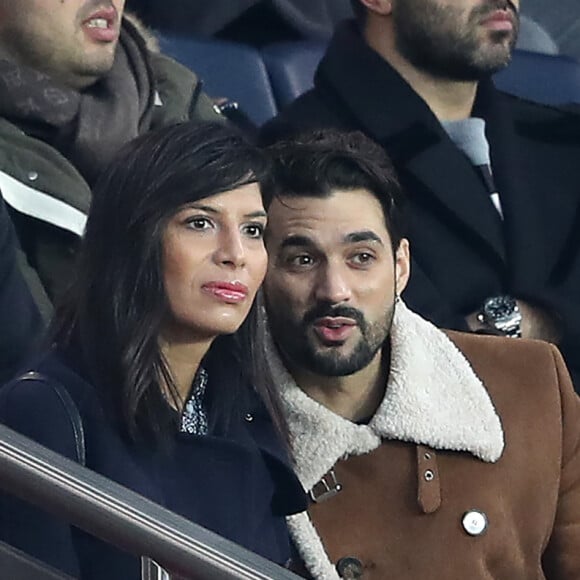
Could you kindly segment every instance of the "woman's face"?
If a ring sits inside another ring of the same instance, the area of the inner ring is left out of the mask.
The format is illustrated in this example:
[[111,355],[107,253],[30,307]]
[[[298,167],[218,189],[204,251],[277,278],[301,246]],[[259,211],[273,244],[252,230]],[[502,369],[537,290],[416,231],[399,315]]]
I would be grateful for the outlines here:
[[163,276],[171,317],[165,330],[172,336],[196,340],[212,339],[219,335],[233,333],[239,328],[249,311],[267,269],[267,256],[263,241],[263,234],[266,223],[266,216],[257,184],[249,184],[239,188],[205,198],[182,207],[170,220],[163,235]]

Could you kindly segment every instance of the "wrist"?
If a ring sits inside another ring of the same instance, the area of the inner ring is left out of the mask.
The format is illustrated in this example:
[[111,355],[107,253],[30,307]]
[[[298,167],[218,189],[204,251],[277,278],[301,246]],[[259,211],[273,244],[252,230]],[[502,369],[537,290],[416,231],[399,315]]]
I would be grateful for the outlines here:
[[475,316],[480,325],[480,330],[487,331],[491,333],[514,338],[520,338],[522,335],[522,314],[518,302],[512,297],[508,295],[498,295],[489,297],[485,299],[479,311]]

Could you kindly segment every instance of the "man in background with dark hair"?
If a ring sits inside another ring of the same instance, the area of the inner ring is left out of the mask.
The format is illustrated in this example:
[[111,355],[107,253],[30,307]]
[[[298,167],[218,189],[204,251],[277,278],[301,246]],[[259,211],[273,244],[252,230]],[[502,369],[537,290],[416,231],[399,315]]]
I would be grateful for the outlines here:
[[122,146],[133,138],[155,128],[189,119],[219,119],[211,101],[202,91],[197,79],[189,70],[157,52],[154,40],[135,22],[124,16],[125,0],[72,0],[52,2],[41,0],[0,0],[0,192],[10,210],[20,243],[32,272],[52,300],[59,295],[69,281],[76,245],[82,233],[91,197],[90,189],[100,171]]
[[519,0],[352,0],[358,18],[339,27],[316,74],[314,89],[300,98],[263,130],[264,140],[270,142],[308,127],[333,127],[362,130],[388,151],[410,200],[410,239],[414,261],[405,297],[411,307],[441,327],[549,340],[559,345],[573,371],[580,372],[580,279],[578,231],[580,222],[580,116],[508,96],[495,89],[490,75],[508,65],[519,29]]
[[362,135],[325,132],[301,137],[297,142],[282,142],[270,149],[274,159],[272,182],[265,190],[271,201],[265,242],[270,258],[264,289],[270,331],[266,336],[269,379],[280,388],[297,473],[312,500],[307,511],[287,518],[294,542],[309,574],[316,580],[354,579],[377,580],[528,578],[563,580],[580,578],[580,403],[557,348],[544,342],[441,331],[406,307],[400,297],[411,271],[409,249],[401,219],[401,190],[385,151]]

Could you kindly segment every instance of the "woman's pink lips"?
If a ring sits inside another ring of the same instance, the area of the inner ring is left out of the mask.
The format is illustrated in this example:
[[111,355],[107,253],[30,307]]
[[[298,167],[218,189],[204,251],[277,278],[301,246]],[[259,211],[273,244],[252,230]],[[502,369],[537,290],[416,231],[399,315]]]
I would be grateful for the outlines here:
[[223,281],[219,282],[210,282],[203,285],[202,290],[227,303],[236,303],[241,302],[246,299],[249,291],[246,285],[239,283],[233,283]]

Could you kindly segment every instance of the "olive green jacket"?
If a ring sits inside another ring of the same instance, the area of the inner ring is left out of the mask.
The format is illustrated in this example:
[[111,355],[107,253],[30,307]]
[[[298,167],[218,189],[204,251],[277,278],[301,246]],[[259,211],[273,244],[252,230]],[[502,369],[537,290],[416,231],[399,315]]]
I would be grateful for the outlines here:
[[[33,294],[45,317],[50,316],[52,300],[60,294],[69,279],[76,248],[83,233],[91,198],[89,185],[73,165],[56,149],[40,140],[30,137],[13,124],[0,118],[0,191],[11,211],[21,245],[21,266]],[[188,69],[162,54],[151,52],[150,57],[157,95],[152,127],[156,128],[189,119],[208,120],[219,120],[223,118],[207,95],[200,90],[201,86],[196,76]]]

